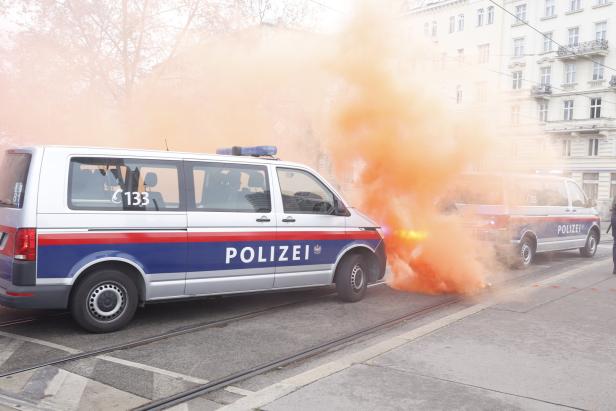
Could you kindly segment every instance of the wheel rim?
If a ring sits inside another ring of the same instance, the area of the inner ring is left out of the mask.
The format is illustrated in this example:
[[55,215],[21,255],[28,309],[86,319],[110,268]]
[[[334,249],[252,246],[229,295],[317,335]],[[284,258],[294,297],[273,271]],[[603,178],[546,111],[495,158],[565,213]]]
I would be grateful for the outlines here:
[[121,284],[114,282],[104,282],[93,287],[88,296],[88,312],[95,320],[106,322],[112,321],[119,317],[124,311],[126,307],[127,297],[127,291]]
[[529,245],[525,243],[525,244],[522,245],[520,253],[521,253],[522,261],[524,265],[529,265],[532,257],[532,251]]
[[591,235],[589,241],[588,248],[590,253],[594,253],[596,249],[597,245],[597,241],[594,235]]
[[362,267],[358,264],[356,264],[353,268],[351,274],[351,285],[354,291],[358,292],[362,289],[364,285],[365,279],[364,273]]

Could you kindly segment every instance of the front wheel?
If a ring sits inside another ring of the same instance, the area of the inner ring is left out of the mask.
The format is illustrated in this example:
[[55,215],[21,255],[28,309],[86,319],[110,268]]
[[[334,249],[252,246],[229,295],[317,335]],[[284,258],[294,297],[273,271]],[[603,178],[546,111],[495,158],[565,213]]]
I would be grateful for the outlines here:
[[585,246],[579,249],[581,255],[586,258],[590,258],[594,256],[596,252],[599,241],[599,237],[596,230],[591,230],[587,238]]
[[127,276],[119,271],[109,270],[100,270],[92,273],[78,284],[71,297],[70,306],[72,317],[81,327],[91,332],[100,333],[116,331],[128,324],[134,315],[138,304],[138,293],[134,282]]
[[345,257],[336,270],[336,289],[339,296],[343,301],[351,302],[355,302],[364,298],[367,289],[368,277],[368,268],[362,256],[357,254],[353,254]]

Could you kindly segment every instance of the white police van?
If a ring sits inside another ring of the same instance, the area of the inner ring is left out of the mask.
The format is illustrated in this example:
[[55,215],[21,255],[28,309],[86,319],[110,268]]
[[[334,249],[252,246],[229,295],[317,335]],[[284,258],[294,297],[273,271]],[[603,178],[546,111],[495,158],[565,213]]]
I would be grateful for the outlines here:
[[479,238],[490,242],[515,265],[521,267],[529,267],[537,253],[578,249],[583,257],[591,257],[595,255],[600,239],[600,218],[592,200],[587,199],[583,191],[573,179],[552,175],[522,174],[494,174],[470,173],[462,176],[450,190],[442,205],[473,216],[467,220]]
[[335,189],[308,167],[265,157],[276,154],[276,147],[264,146],[219,151],[225,156],[153,151],[75,147],[42,146],[8,150],[4,155],[0,176],[0,304],[20,308],[69,309],[77,322],[88,331],[103,332],[116,330],[129,323],[140,303],[202,296],[319,286],[335,283],[339,296],[347,302],[363,299],[367,284],[383,278],[386,261],[383,238],[376,224],[357,211],[347,206]]

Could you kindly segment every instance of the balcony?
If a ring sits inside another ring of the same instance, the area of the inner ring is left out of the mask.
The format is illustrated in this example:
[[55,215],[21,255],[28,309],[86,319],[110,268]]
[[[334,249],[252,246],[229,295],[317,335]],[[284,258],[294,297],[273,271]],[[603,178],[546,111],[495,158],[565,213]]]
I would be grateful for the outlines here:
[[550,84],[541,84],[543,85],[533,86],[531,89],[531,96],[535,98],[544,98],[549,97],[552,93],[552,88]]
[[608,117],[602,117],[595,119],[582,119],[568,120],[550,121],[546,124],[545,129],[546,132],[552,134],[600,134],[600,135],[609,131],[613,132],[616,128],[616,119]]
[[594,41],[583,42],[576,45],[569,46],[565,47],[559,47],[557,54],[558,58],[563,59],[573,59],[581,56],[585,56],[600,55],[604,56],[608,54],[608,40],[592,40]]

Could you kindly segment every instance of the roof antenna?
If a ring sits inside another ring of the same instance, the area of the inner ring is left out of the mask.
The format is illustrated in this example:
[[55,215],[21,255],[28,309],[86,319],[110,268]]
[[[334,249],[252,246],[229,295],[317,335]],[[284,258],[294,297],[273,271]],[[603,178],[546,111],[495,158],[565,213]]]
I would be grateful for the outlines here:
[[169,151],[169,148],[167,143],[167,139],[165,137],[164,139],[166,150],[167,151]]

